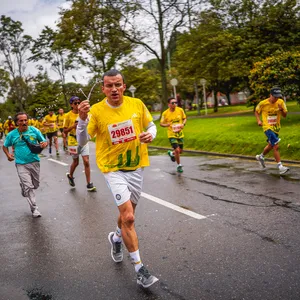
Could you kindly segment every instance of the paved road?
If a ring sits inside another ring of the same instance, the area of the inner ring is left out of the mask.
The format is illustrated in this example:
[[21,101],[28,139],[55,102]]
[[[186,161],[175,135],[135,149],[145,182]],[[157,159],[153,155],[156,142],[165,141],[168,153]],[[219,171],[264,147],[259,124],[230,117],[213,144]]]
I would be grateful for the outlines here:
[[59,159],[47,155],[41,159],[41,185],[37,193],[38,205],[44,217],[32,220],[27,201],[21,197],[14,165],[8,162],[4,154],[0,152],[0,217],[1,221],[0,236],[0,300],[42,299],[47,300],[146,299],[152,300],[161,299],[187,300],[194,299],[212,300],[219,299],[271,299],[300,299],[300,195],[300,168],[293,165],[288,176],[279,176],[275,165],[269,163],[266,171],[261,171],[255,162],[229,158],[202,156],[183,157],[184,172],[181,176],[175,172],[175,166],[166,155],[152,149],[151,166],[145,170],[144,192],[137,209],[136,228],[140,238],[140,249],[143,262],[161,280],[147,291],[137,286],[132,266],[126,253],[123,263],[117,265],[110,259],[107,234],[114,229],[117,211],[102,176],[95,165],[95,156],[91,155],[92,179],[98,189],[97,193],[86,192],[82,163],[76,173],[76,189],[70,189],[64,176],[71,161],[70,157],[62,153]]

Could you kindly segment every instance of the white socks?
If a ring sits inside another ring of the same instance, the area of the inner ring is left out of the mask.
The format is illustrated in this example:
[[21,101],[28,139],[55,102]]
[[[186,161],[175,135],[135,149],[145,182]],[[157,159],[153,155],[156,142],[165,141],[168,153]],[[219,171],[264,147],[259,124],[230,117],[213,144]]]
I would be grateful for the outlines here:
[[121,229],[117,226],[116,230],[113,236],[113,241],[116,242],[122,242],[122,236]]
[[129,253],[132,261],[134,265],[135,269],[136,272],[140,271],[139,270],[143,265],[140,258],[139,250],[138,250],[134,252],[131,252]]

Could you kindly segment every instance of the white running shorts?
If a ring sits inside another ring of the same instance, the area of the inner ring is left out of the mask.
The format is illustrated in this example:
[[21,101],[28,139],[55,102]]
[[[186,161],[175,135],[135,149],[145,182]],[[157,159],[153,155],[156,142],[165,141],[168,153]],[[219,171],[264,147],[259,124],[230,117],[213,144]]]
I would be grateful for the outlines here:
[[117,206],[119,206],[130,200],[135,204],[137,204],[141,194],[143,181],[143,168],[139,168],[138,170],[126,172],[122,171],[118,171],[106,173],[103,174],[105,178],[106,182],[108,186],[111,191]]

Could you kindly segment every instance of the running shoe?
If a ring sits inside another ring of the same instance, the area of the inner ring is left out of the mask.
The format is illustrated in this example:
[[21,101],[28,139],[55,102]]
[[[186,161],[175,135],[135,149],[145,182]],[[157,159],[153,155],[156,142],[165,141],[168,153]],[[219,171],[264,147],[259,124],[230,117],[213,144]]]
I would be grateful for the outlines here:
[[66,173],[66,175],[68,179],[70,186],[75,187],[75,184],[74,177],[71,177],[70,173]]
[[112,259],[116,262],[122,262],[123,260],[123,255],[122,242],[114,242],[113,238],[114,232],[110,232],[108,235],[108,239],[111,245],[111,255]]
[[89,192],[93,192],[96,191],[96,187],[94,186],[92,182],[91,182],[87,185],[87,189]]
[[172,162],[175,162],[175,157],[172,151],[170,150],[168,150],[168,154]]
[[178,165],[177,168],[177,172],[182,173],[183,171],[183,169],[181,165]]
[[41,217],[42,216],[40,212],[39,213],[38,209],[34,209],[32,213],[32,217],[35,218]]
[[141,285],[145,288],[147,288],[149,287],[159,280],[159,279],[149,273],[149,271],[144,267],[146,266],[142,266],[137,273],[137,284]]
[[287,173],[290,169],[287,167],[281,165],[279,168],[279,171],[280,175]]
[[256,159],[259,163],[259,164],[262,168],[266,168],[265,163],[264,157],[263,157],[260,155],[256,155]]

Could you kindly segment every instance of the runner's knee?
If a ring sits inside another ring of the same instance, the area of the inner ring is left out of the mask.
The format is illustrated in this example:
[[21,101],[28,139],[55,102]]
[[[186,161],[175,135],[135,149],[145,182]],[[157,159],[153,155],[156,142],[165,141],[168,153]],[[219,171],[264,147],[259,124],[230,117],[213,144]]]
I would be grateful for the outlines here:
[[122,215],[121,216],[122,224],[127,227],[132,227],[134,224],[135,218],[133,213],[131,212],[126,212]]

